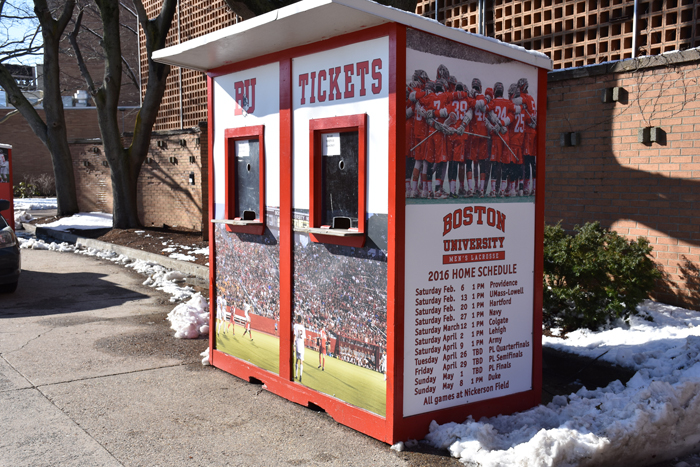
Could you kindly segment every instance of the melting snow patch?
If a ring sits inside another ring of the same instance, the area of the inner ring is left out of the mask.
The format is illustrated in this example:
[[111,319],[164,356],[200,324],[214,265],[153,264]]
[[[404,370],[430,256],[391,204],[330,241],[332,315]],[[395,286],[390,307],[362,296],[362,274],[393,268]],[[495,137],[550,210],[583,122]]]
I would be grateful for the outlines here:
[[516,414],[442,425],[432,422],[427,439],[437,447],[448,448],[453,456],[470,465],[491,466],[556,466],[647,465],[671,459],[697,451],[700,447],[700,434],[697,429],[700,419],[700,330],[698,313],[666,305],[646,301],[640,308],[640,313],[654,319],[650,322],[642,317],[633,317],[629,326],[623,325],[600,332],[580,331],[568,335],[566,340],[558,338],[543,338],[544,345],[585,356],[596,357],[607,351],[600,359],[634,368],[638,371],[626,386],[616,380],[605,388],[583,389],[567,397],[557,395],[550,404]]
[[210,365],[209,354],[209,347],[207,347],[205,351],[199,355],[203,357],[202,361],[202,365],[208,366]]
[[67,243],[47,243],[42,240],[31,238],[27,239],[19,237],[20,248],[49,250],[63,252],[72,252],[107,260],[131,268],[147,277],[143,284],[157,289],[171,295],[170,302],[177,302],[189,299],[194,293],[194,289],[188,286],[180,285],[186,279],[186,275],[178,271],[171,271],[157,263],[140,260],[134,261],[126,256],[110,251],[105,251],[92,248],[80,248]]
[[16,229],[23,229],[23,223],[27,223],[36,218],[33,217],[33,216],[25,211],[15,211],[14,217],[15,225]]
[[182,253],[173,253],[168,256],[171,258],[182,261],[187,261],[189,262],[197,260],[194,256],[181,254]]
[[391,449],[397,451],[397,452],[401,452],[405,450],[405,446],[403,442],[400,441],[394,445],[391,446]]
[[167,318],[171,323],[171,328],[176,331],[175,338],[186,338],[190,339],[197,338],[201,335],[208,336],[209,330],[209,314],[207,301],[203,298],[201,294],[197,293],[188,302],[180,304],[176,307],[168,314]]
[[70,217],[63,218],[51,223],[44,224],[43,227],[61,231],[67,231],[71,229],[78,229],[83,230],[109,228],[112,228],[112,215],[107,213],[93,212],[91,213],[82,213],[76,214]]
[[42,210],[57,209],[57,200],[54,196],[54,198],[14,198],[13,202],[15,210]]

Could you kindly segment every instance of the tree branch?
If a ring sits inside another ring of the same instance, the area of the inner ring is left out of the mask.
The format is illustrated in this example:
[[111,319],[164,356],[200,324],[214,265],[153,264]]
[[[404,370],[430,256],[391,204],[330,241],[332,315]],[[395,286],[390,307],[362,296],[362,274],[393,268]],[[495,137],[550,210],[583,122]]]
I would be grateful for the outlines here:
[[81,74],[85,80],[89,90],[92,96],[96,96],[97,92],[94,82],[87,68],[78,43],[77,38],[81,25],[84,11],[81,9],[77,17],[73,30],[69,35],[69,40],[74,51],[79,68]]
[[123,23],[121,23],[120,26],[125,29],[134,34],[135,35],[139,34],[138,33],[135,29],[130,26],[127,25]]
[[102,87],[105,91],[106,104],[110,106],[116,106],[118,102],[121,85],[122,75],[122,61],[119,14],[120,10],[119,5],[110,0],[95,0],[100,12],[100,16],[102,20],[103,32],[103,39],[101,43],[105,58],[105,73]]
[[72,17],[74,9],[75,4],[75,0],[67,0],[65,4],[62,12],[56,23],[59,31],[64,31]]
[[138,79],[133,69],[128,62],[124,56],[122,56],[122,62],[126,68],[126,73],[129,79],[135,87],[139,93],[141,91],[140,88],[139,84]]
[[157,24],[161,37],[160,37],[162,44],[158,44],[153,50],[158,50],[164,47],[167,34],[170,28],[177,6],[178,0],[164,0],[161,11],[156,19]]
[[6,92],[9,99],[9,103],[15,107],[25,118],[32,129],[42,142],[46,145],[48,140],[47,127],[45,123],[41,118],[36,110],[24,95],[11,74],[4,65],[0,63],[0,85]]
[[134,4],[137,15],[139,22],[144,29],[145,31],[145,27],[144,24],[149,22],[148,17],[148,16],[146,11],[141,1],[142,0],[134,0]]
[[177,7],[177,0],[164,0],[160,14],[154,20],[149,20],[141,0],[134,0],[134,5],[138,14],[139,22],[144,31],[146,38],[146,45],[148,60],[148,78],[141,108],[137,117],[129,153],[134,168],[139,169],[148,152],[148,148],[153,128],[165,89],[166,80],[171,68],[167,65],[157,63],[152,60],[152,52],[163,48]]
[[120,6],[130,13],[134,18],[136,18],[138,17],[137,13],[122,1],[120,1]]
[[[124,56],[122,55],[121,59],[122,63],[126,68],[126,73],[129,80],[134,86],[140,93],[140,89],[137,77],[133,69],[128,62]],[[82,29],[88,32],[97,38],[101,41],[103,41],[103,37],[95,31],[88,27],[83,25]]]

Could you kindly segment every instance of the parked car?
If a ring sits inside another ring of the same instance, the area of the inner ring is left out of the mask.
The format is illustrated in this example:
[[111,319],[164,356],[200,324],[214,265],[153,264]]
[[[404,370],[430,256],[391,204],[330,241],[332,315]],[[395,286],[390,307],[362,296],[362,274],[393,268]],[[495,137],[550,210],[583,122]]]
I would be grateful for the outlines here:
[[[21,270],[21,261],[19,243],[13,230],[2,215],[0,213],[0,293],[11,293],[16,290]],[[0,211],[8,210],[10,207],[10,202],[6,200],[0,200]]]

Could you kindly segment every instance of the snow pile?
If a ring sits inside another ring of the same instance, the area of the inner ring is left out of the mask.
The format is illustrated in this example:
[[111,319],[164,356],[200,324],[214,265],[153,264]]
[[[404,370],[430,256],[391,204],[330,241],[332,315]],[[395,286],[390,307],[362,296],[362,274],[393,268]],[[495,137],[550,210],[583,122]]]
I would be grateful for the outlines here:
[[648,465],[697,451],[700,447],[700,358],[700,321],[698,313],[671,306],[646,302],[639,308],[642,315],[652,318],[653,322],[637,316],[631,319],[630,324],[599,332],[581,331],[569,334],[567,339],[544,338],[544,345],[591,357],[597,357],[606,352],[601,359],[635,368],[637,372],[626,386],[617,381],[604,388],[590,390],[583,388],[570,396],[556,396],[552,403],[513,415],[484,418],[477,422],[470,418],[464,424],[450,423],[440,426],[433,422],[427,439],[438,447],[449,448],[451,454],[469,465],[492,466],[551,466]]
[[34,238],[19,238],[20,248],[29,249],[51,250],[61,252],[72,252],[107,260],[131,268],[147,277],[143,284],[157,289],[171,295],[170,302],[174,303],[191,298],[195,292],[193,288],[182,284],[188,276],[178,271],[171,271],[157,263],[140,260],[134,261],[130,258],[112,251],[107,251],[91,248],[80,248],[64,242],[59,244],[53,242],[47,243],[42,240]]
[[178,271],[171,271],[157,263],[141,260],[137,260],[127,266],[133,268],[138,272],[149,277],[143,284],[157,289],[171,295],[170,302],[176,302],[188,299],[193,296],[194,291],[193,287],[178,285],[185,280],[186,276]]
[[25,211],[19,211],[15,210],[14,216],[15,226],[16,230],[23,229],[23,223],[27,223],[36,218],[33,217],[33,216]]
[[43,227],[49,228],[54,230],[65,231],[72,229],[89,230],[93,229],[112,228],[112,215],[107,213],[93,212],[91,213],[79,213],[67,218],[63,218],[51,223],[44,224]]
[[202,361],[202,365],[207,366],[211,365],[209,357],[209,347],[207,347],[205,351],[199,355],[203,357]]
[[168,314],[167,318],[171,323],[171,328],[176,331],[175,338],[183,338],[192,339],[197,338],[201,335],[208,336],[209,332],[209,319],[208,304],[201,294],[197,293],[187,302],[177,306]]
[[660,361],[645,362],[649,357],[653,360],[660,358],[664,360],[668,357],[667,352],[673,348],[677,349],[687,337],[700,335],[700,313],[664,304],[647,301],[637,308],[641,315],[630,317],[630,324],[620,323],[614,328],[598,332],[592,332],[588,330],[577,330],[567,335],[567,339],[543,337],[543,344],[553,348],[592,358],[597,358],[615,364],[639,370],[650,366],[665,365]]
[[41,240],[38,240],[34,238],[26,238],[18,237],[21,249],[49,250],[53,251],[64,252],[74,252],[77,248],[73,245],[63,242],[59,244],[52,242],[48,244]]
[[195,261],[196,257],[179,253],[173,253],[169,255],[170,258],[183,261]]
[[[164,253],[168,253],[170,258],[178,260],[192,262],[196,261],[196,255],[202,255],[209,256],[209,248],[194,248],[194,247],[170,243],[170,240],[167,241],[161,244],[166,247],[161,250]],[[186,252],[182,253],[177,250],[183,250]]]
[[13,203],[15,211],[22,210],[42,210],[57,209],[57,200],[54,196],[54,198],[14,198]]
[[120,255],[115,252],[111,251],[106,251],[88,247],[83,249],[76,248],[75,253],[82,254],[86,256],[90,256],[112,261],[121,264],[127,264],[130,260],[126,256]]

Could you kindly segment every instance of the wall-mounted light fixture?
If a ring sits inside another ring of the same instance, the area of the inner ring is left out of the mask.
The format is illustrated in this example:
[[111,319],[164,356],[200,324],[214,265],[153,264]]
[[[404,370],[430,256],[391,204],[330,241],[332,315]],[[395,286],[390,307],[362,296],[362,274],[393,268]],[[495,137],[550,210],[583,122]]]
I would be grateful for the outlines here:
[[647,127],[643,128],[638,128],[638,142],[646,145],[650,145],[653,143],[661,144],[665,144],[666,138],[666,132],[659,127]]
[[624,100],[626,93],[625,89],[621,87],[612,87],[603,89],[601,96],[601,100],[603,103],[618,102]]
[[560,146],[565,147],[577,146],[580,145],[580,133],[576,132],[568,132],[560,134]]

